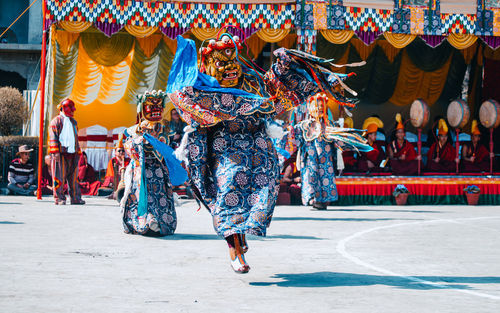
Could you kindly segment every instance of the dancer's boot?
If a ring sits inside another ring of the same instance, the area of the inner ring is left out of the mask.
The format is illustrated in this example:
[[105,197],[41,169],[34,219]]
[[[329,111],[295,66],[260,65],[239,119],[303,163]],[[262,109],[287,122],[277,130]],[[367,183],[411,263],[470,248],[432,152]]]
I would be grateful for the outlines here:
[[246,263],[240,242],[239,235],[235,234],[227,237],[226,236],[226,240],[228,244],[232,269],[237,273],[241,274],[248,273],[251,267]]

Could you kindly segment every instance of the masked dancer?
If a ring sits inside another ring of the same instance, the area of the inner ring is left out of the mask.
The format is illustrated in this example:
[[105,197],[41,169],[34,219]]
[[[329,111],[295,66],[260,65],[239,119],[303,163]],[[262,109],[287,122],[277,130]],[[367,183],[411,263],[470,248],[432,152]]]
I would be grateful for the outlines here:
[[238,55],[242,47],[240,38],[227,34],[222,34],[200,49],[200,60],[198,69],[196,49],[193,41],[186,40],[179,36],[177,40],[177,50],[170,72],[167,91],[178,111],[189,126],[179,148],[179,155],[186,151],[189,171],[195,193],[211,213],[215,231],[228,242],[232,269],[238,273],[247,273],[250,268],[243,255],[248,249],[245,234],[264,236],[270,223],[279,189],[279,170],[277,156],[270,137],[279,137],[284,131],[271,123],[271,118],[305,102],[308,97],[317,93],[323,88],[330,88],[330,84],[339,77],[325,74],[313,61],[324,62],[324,70],[330,70],[329,61],[295,51],[280,49],[273,52],[277,60],[266,74]]
[[151,91],[138,97],[138,105],[139,123],[125,130],[124,134],[126,138],[124,145],[128,155],[131,159],[124,176],[125,190],[121,203],[125,233],[137,234],[149,236],[159,236],[172,235],[176,229],[177,221],[173,197],[172,184],[182,184],[187,178],[187,174],[181,166],[179,161],[173,156],[173,151],[168,145],[168,128],[161,123],[164,109],[166,93],[160,91]]

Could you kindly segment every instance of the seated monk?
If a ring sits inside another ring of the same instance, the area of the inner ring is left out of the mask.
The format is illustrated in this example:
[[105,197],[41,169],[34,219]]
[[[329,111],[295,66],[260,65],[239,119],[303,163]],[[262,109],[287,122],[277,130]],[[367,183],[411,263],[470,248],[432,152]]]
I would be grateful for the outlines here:
[[448,140],[448,128],[446,123],[444,119],[440,119],[438,123],[438,140],[432,144],[428,152],[427,170],[430,172],[448,173],[456,171],[456,163],[458,160],[456,157],[456,150]]
[[[344,166],[344,171],[356,171],[356,165],[357,161],[355,157],[354,152],[350,150],[344,150],[342,151],[342,155]],[[353,128],[353,122],[352,118],[348,117],[347,116],[344,120],[344,127],[347,128]]]
[[88,164],[86,152],[82,152],[82,154],[80,157],[78,167],[78,182],[82,195],[97,195],[101,182],[96,179],[95,171],[92,166]]
[[398,113],[396,116],[397,125],[395,131],[395,137],[396,139],[391,142],[388,147],[388,155],[390,160],[390,164],[394,175],[416,175],[418,172],[418,161],[419,157],[417,154],[413,145],[405,139],[405,132],[404,125],[402,121],[401,115]]
[[52,195],[53,193],[53,185],[52,176],[51,163],[51,159],[50,155],[46,155],[44,159],[45,163],[42,168],[42,173],[41,184],[40,184],[42,192],[42,195]]
[[[42,177],[40,187],[41,185],[42,195],[53,195],[53,185],[51,161],[51,157],[50,155],[46,155],[44,159],[45,164],[43,164],[42,171]],[[68,188],[67,183],[66,183],[63,188],[63,194],[67,194]]]
[[115,156],[109,160],[107,168],[104,182],[102,186],[99,190],[99,195],[106,196],[110,196],[111,199],[116,199],[115,191],[116,191],[121,180],[121,178],[127,165],[130,163],[130,158],[126,157],[124,148],[123,143],[123,138],[121,135],[115,147]]
[[375,117],[369,117],[364,121],[362,129],[366,129],[366,136],[368,144],[372,146],[373,150],[369,152],[359,152],[358,169],[361,172],[380,172],[383,170],[380,166],[381,162],[385,159],[385,154],[383,149],[381,145],[376,142],[378,128],[383,128],[383,122],[379,118]]
[[297,153],[295,152],[290,158],[286,160],[283,167],[282,178],[280,185],[280,192],[282,191],[289,192],[291,197],[291,204],[300,205],[301,203],[301,193],[300,184],[301,180],[300,171],[298,171],[296,164]]
[[481,133],[478,127],[476,120],[473,120],[471,130],[471,142],[463,145],[462,152],[462,158],[461,163],[462,167],[462,171],[467,173],[474,172],[488,172],[490,169],[490,157],[492,157],[485,146],[480,143],[480,139]]

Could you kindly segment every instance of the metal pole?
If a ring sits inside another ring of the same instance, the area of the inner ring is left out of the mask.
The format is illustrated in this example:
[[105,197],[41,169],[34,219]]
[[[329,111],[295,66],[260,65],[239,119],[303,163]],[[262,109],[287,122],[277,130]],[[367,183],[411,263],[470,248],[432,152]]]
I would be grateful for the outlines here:
[[490,149],[490,174],[493,174],[493,168],[494,154],[493,156],[494,150],[493,133],[494,128],[491,128],[489,129],[490,133],[490,145],[489,143]]
[[[460,158],[459,157],[459,150],[460,146],[459,141],[459,132],[460,132],[459,128],[456,128],[456,159]],[[459,171],[459,162],[456,162],[456,172],[458,175]]]
[[46,0],[42,0],[42,31],[43,29],[42,36],[41,65],[40,76],[40,87],[41,91],[40,108],[39,138],[38,157],[38,178],[37,197],[38,201],[42,199],[42,190],[41,185],[42,177],[43,155],[43,144],[44,140],[43,136],[44,132],[44,123],[45,89],[46,55],[46,43],[47,35],[46,22],[45,16],[46,6]]
[[422,144],[421,139],[422,129],[420,128],[418,128],[418,144],[417,144],[419,160],[418,161],[418,174],[420,177],[421,173],[421,160],[422,156],[421,152]]

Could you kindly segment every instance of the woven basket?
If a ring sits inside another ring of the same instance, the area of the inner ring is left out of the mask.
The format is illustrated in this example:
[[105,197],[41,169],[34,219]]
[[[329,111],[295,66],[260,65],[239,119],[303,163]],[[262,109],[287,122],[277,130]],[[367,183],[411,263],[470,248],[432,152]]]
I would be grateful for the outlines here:
[[395,197],[395,200],[397,205],[405,205],[407,203],[407,199],[409,195],[409,193],[402,193]]
[[468,205],[477,205],[479,199],[480,193],[465,193],[467,200]]

